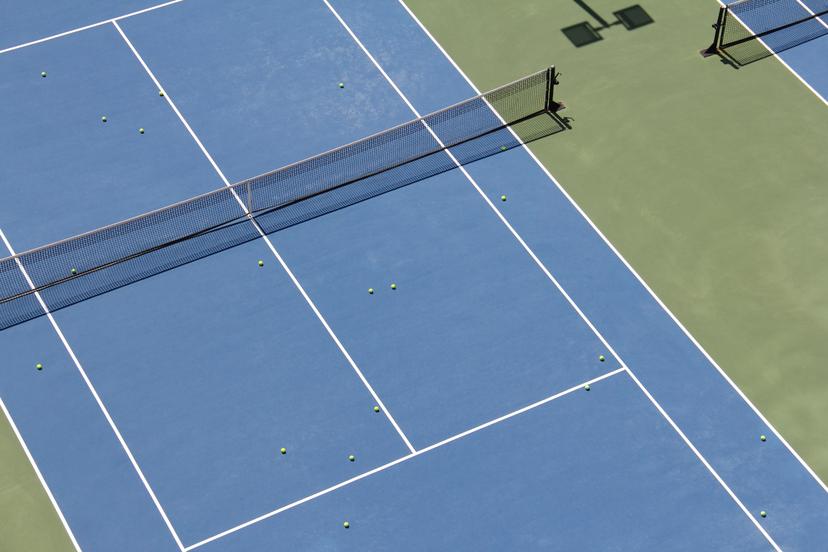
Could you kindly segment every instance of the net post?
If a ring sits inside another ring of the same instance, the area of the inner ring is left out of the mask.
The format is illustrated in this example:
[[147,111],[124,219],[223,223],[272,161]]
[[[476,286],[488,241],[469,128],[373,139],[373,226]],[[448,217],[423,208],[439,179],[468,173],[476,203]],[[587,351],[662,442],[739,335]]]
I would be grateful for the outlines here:
[[709,57],[713,55],[717,55],[719,53],[719,49],[725,15],[727,8],[726,6],[721,6],[719,10],[716,23],[712,24],[715,32],[713,41],[709,47],[700,51],[701,55],[704,57]]
[[546,88],[545,109],[547,112],[554,113],[564,108],[564,104],[561,102],[556,102],[554,99],[554,87],[558,84],[557,77],[560,73],[556,73],[555,66],[550,66],[546,71]]

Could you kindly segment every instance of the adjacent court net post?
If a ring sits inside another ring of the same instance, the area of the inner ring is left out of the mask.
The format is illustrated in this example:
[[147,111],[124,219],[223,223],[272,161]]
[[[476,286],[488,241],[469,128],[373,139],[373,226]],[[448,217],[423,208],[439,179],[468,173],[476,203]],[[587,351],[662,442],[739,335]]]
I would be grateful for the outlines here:
[[741,0],[720,8],[715,28],[714,40],[710,47],[702,52],[704,56],[718,54],[738,66],[743,66],[819,38],[828,34],[828,2],[824,3],[818,12],[798,0]]

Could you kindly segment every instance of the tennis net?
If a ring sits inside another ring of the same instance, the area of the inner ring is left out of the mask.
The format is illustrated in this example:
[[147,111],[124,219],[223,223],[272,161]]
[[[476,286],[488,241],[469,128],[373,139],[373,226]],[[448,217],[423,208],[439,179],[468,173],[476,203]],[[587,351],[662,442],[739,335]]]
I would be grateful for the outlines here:
[[447,171],[568,128],[568,122],[557,113],[562,106],[553,99],[556,76],[554,66],[504,86],[382,132],[273,171],[152,212],[0,260],[0,330],[46,314],[39,300],[52,312],[275,232]]
[[821,37],[828,34],[828,0],[741,0],[721,8],[718,21],[714,26],[716,30],[716,36],[709,52],[717,51],[738,65],[743,66]]

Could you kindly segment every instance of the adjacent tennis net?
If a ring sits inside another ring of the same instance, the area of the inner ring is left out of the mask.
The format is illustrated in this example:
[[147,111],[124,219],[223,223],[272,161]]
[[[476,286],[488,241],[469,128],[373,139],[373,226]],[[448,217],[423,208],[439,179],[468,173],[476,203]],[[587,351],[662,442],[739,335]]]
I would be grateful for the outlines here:
[[38,296],[51,312],[272,233],[410,184],[525,143],[565,130],[569,124],[556,113],[561,106],[553,98],[556,75],[553,67],[404,124],[282,168],[134,218],[0,260],[0,330],[45,314]]
[[714,26],[716,33],[713,45],[708,49],[708,53],[718,52],[739,66],[748,64],[824,36],[828,34],[828,0],[740,0],[721,8],[717,22]]

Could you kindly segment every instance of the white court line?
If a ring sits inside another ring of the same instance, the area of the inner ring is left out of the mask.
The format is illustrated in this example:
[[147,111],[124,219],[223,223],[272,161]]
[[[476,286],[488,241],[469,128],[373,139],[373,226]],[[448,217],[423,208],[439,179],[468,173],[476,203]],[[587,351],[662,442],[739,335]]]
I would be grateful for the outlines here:
[[361,480],[369,476],[386,470],[397,465],[504,421],[534,409],[576,391],[583,389],[585,385],[591,385],[628,370],[622,367],[581,383],[531,404],[489,421],[404,456],[327,488],[257,517],[189,546],[184,550],[187,552],[224,537],[305,503]]
[[[801,457],[718,364],[659,297],[654,291],[617,249],[536,156],[530,148],[523,143],[524,150],[591,227],[607,246],[634,276],[678,327],[736,392],[788,450],[823,489],[828,494],[828,487],[819,477],[816,473]],[[479,90],[471,80],[436,39],[408,7],[403,0],[398,0],[411,17],[431,40],[449,62],[475,92],[481,94]]]
[[[766,49],[772,53],[772,57],[776,59],[785,67],[805,86],[824,103],[828,106],[828,100],[823,96],[785,61],[782,57],[769,46],[760,38],[756,38]],[[740,18],[731,12],[729,16],[733,17],[752,33],[757,34]],[[722,0],[717,0],[722,7],[727,7],[728,4]],[[806,7],[806,8],[812,15],[815,13]],[[828,493],[828,486],[827,488],[823,482],[823,486]],[[824,25],[826,23],[819,21]]]
[[[338,348],[396,431],[410,452],[415,453],[415,449],[393,416],[330,326],[327,321],[270,240],[249,212],[247,205],[240,199],[233,189],[233,195],[268,247]],[[172,100],[170,95],[162,86],[117,22],[112,23],[158,89],[164,91],[164,97],[169,105],[186,129],[226,186],[232,186],[213,158]]]
[[184,0],[173,0],[167,2],[119,16],[67,31],[39,39],[0,50],[0,54],[9,52],[66,36],[104,25],[112,22],[128,18],[182,2]]
[[[578,306],[544,264],[539,259],[528,245],[486,195],[471,176],[447,149],[446,151],[456,165],[515,238],[576,312],[618,362],[622,366],[632,373],[620,356]],[[420,117],[417,110],[352,30],[327,0],[322,0],[359,47],[416,116]],[[712,466],[701,454],[683,433],[679,433],[696,455],[703,460],[703,464],[773,547],[779,548],[775,542]],[[423,120],[424,125],[443,148],[443,143]],[[662,408],[658,409],[672,425],[678,429]]]
[[[16,262],[28,285],[34,291],[34,295],[43,310],[64,347],[79,372],[108,423],[152,500],[179,548],[183,552],[184,548],[167,515],[160,503],[110,414],[60,328],[48,308],[19,258]],[[0,237],[11,254],[16,255],[15,251],[3,232],[0,229]]]
[[[82,551],[65,517],[44,478],[10,413],[1,397],[0,399],[0,409],[7,418],[12,429],[17,438],[37,477],[45,491],[73,545],[78,552]],[[5,243],[5,236],[0,229],[0,235]]]

